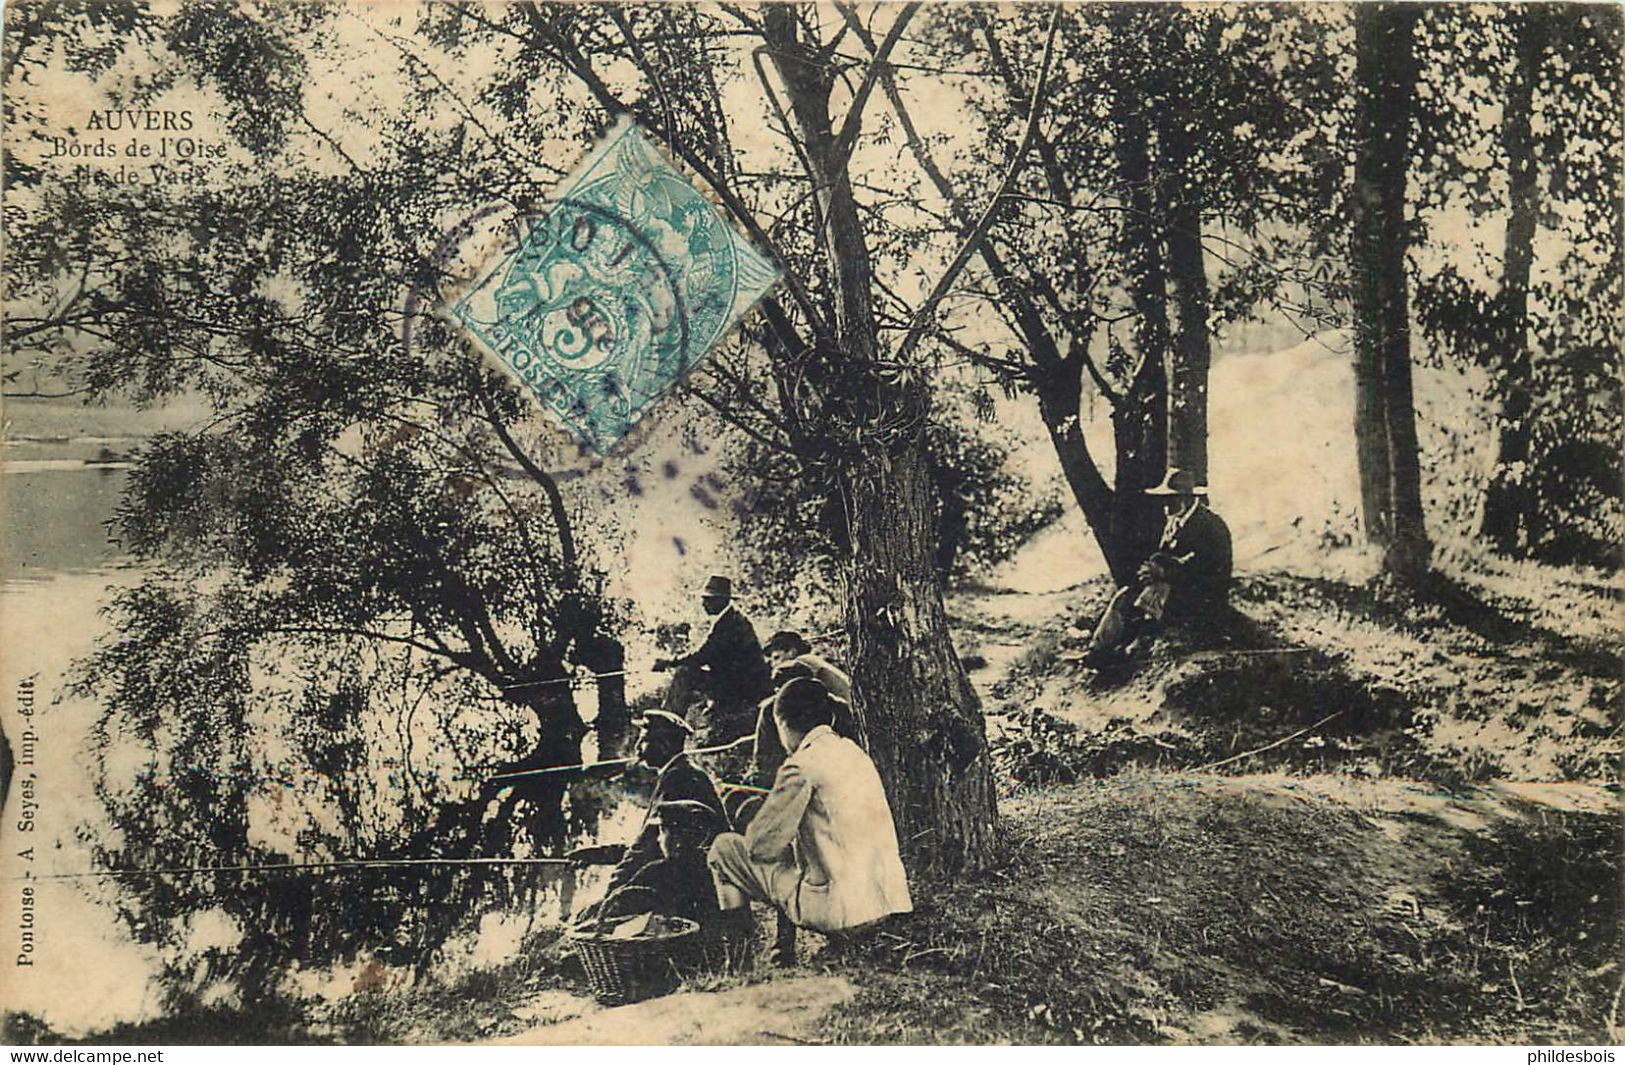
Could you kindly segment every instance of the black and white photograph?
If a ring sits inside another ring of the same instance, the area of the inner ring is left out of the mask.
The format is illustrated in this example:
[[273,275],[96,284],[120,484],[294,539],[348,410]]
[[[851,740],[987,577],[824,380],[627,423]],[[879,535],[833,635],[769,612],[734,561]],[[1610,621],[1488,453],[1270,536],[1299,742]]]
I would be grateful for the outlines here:
[[583,2],[540,0],[11,0],[2,11],[0,186],[0,1042],[16,1047],[794,1045],[1421,1046],[1596,1048],[1625,1040],[1622,347],[1625,342],[1625,8],[1613,3]]

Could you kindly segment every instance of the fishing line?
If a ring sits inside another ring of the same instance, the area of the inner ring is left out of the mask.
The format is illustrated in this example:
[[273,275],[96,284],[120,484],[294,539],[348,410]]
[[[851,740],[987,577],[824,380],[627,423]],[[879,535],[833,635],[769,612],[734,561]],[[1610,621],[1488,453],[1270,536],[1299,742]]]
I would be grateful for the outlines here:
[[[580,771],[616,765],[630,765],[637,760],[631,757],[598,762],[564,765],[501,774],[486,778],[488,782],[492,782],[550,774]],[[685,750],[681,753],[687,755],[705,755],[723,752],[754,742],[755,736],[746,735],[728,743],[711,747]]]
[[[144,875],[168,875],[281,871],[299,871],[321,869],[447,866],[501,866],[574,865],[572,859],[561,857],[533,858],[427,858],[405,859],[337,859],[328,861],[181,867],[150,869],[113,869],[71,873],[42,874],[5,878],[11,882],[95,878]],[[563,766],[508,775],[521,776],[630,763],[635,759],[623,759],[575,766]],[[767,795],[771,789],[719,781],[718,790]],[[685,751],[684,755],[717,753],[740,746],[755,738],[747,736],[725,745]]]
[[10,881],[38,881],[146,875],[150,876],[210,873],[231,873],[277,871],[298,871],[318,869],[444,866],[479,866],[572,865],[572,859],[560,857],[534,858],[459,858],[375,859],[344,859],[327,861],[180,867],[148,869],[111,869],[69,873],[33,874],[26,876],[5,878]]

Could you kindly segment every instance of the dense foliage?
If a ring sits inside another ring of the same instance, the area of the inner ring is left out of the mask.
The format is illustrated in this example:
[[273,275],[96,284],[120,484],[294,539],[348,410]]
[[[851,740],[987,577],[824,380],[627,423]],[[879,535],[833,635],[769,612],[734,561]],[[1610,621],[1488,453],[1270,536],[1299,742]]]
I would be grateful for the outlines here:
[[[110,827],[89,836],[108,864],[147,868],[254,865],[299,858],[487,855],[555,845],[596,813],[552,787],[492,794],[479,781],[497,769],[572,761],[584,728],[571,693],[574,672],[620,670],[623,612],[603,591],[615,539],[567,478],[590,466],[429,310],[495,220],[525,215],[614,116],[632,114],[785,270],[784,286],[684,386],[727,427],[756,584],[779,595],[808,579],[842,598],[865,724],[921,865],[953,871],[990,855],[993,805],[981,716],[947,634],[942,584],[1004,557],[1057,509],[1009,460],[1008,437],[970,419],[997,392],[1034,399],[1068,484],[1119,577],[1132,573],[1149,527],[1138,494],[1173,462],[1205,467],[1207,369],[1214,335],[1245,317],[1282,317],[1310,334],[1348,322],[1355,115],[1352,15],[1346,7],[903,7],[190,4],[167,10],[71,1],[8,12],[5,63],[8,145],[38,149],[49,136],[44,75],[68,71],[86,92],[131,107],[181,93],[215,116],[231,151],[172,184],[125,187],[77,179],[33,149],[5,154],[8,384],[47,369],[69,392],[203,403],[206,421],[155,439],[140,457],[117,523],[142,579],[109,603],[110,631],[76,683],[105,706],[95,754]],[[1620,528],[1620,18],[1616,10],[1435,7],[1418,20],[1408,226],[1416,310],[1433,361],[1484,367],[1501,414],[1498,547],[1549,559],[1612,562]],[[312,965],[390,940],[421,964],[511,878],[484,872],[367,872],[304,880],[225,873],[121,880],[120,908],[136,933],[182,957],[194,917],[223,910],[242,939],[210,964],[251,989],[291,953]],[[1114,412],[1114,484],[1082,439],[1080,407],[1093,392]],[[1508,235],[1476,263],[1455,219],[1502,223]],[[613,744],[625,717],[600,702],[601,739]],[[208,979],[185,966],[177,987]]]

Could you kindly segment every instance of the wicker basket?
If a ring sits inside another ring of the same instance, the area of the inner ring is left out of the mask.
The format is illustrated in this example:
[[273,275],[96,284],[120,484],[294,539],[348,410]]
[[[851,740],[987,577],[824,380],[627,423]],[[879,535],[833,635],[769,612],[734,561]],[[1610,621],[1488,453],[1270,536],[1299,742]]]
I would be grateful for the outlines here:
[[611,1005],[634,1002],[671,992],[684,976],[699,965],[701,957],[700,927],[695,921],[679,918],[668,918],[679,930],[660,935],[631,938],[612,938],[608,933],[578,930],[568,934],[584,966],[590,989],[599,1001]]

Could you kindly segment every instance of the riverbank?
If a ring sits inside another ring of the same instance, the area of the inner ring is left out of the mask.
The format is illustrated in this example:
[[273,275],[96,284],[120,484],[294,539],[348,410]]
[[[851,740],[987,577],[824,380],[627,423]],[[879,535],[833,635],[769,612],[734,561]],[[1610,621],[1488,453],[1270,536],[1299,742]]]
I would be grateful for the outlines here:
[[1241,581],[1231,626],[1201,634],[1176,634],[1130,674],[1104,678],[1081,669],[1065,619],[1090,611],[1106,592],[1098,581],[1047,595],[980,589],[955,596],[956,635],[983,695],[1000,783],[1003,850],[991,868],[955,884],[918,885],[919,908],[859,943],[838,947],[804,934],[798,967],[694,980],[675,996],[607,1011],[586,996],[580,968],[558,948],[557,929],[536,929],[500,961],[447,982],[406,983],[358,959],[345,993],[321,1001],[222,1004],[101,1031],[90,1041],[447,1042],[1238,1042],[1597,1042],[1619,1038],[1622,939],[1618,760],[1622,724],[1618,659],[1610,636],[1619,598],[1612,584],[1579,573],[1480,567],[1448,570],[1446,583],[1421,598],[1323,578],[1254,573]]
[[972,879],[923,892],[917,910],[857,943],[841,946],[805,933],[798,967],[690,982],[680,994],[607,1011],[580,994],[579,974],[542,934],[507,964],[444,987],[393,988],[358,982],[353,995],[320,1018],[268,1002],[260,1010],[202,1012],[104,1032],[94,1042],[210,1041],[347,1042],[1020,1043],[1603,1042],[1619,1036],[1618,824],[1612,817],[1519,799],[1460,799],[1397,782],[1367,788],[1357,804],[1316,796],[1279,774],[1233,778],[1127,771],[1107,780],[1033,790],[1002,804],[1007,846],[999,864]]

